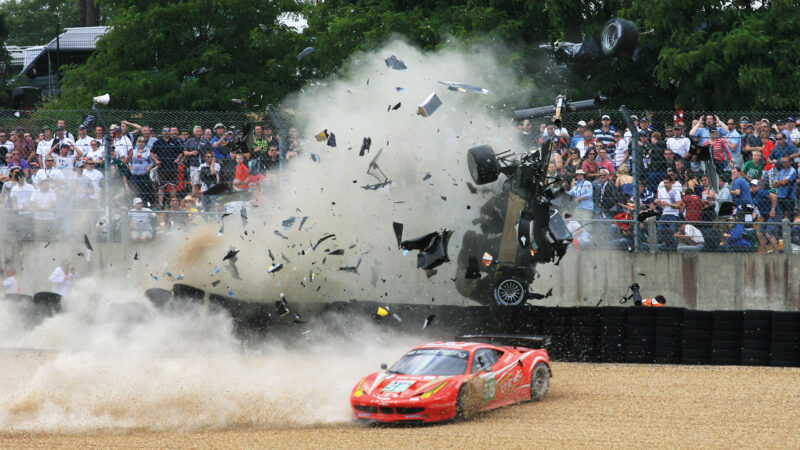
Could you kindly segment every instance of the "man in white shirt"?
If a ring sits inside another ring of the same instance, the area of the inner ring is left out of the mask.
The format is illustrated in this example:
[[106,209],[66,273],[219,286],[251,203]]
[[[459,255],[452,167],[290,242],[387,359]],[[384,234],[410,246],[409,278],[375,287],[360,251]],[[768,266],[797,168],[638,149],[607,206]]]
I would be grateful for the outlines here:
[[70,261],[65,259],[62,264],[53,270],[49,277],[49,280],[52,284],[52,292],[59,294],[63,297],[68,294],[71,286],[71,283],[75,276],[75,272]]
[[64,119],[58,119],[57,122],[57,128],[61,128],[65,130],[65,136],[70,139],[70,140],[75,141],[75,137],[73,134],[66,130],[66,123]]
[[680,219],[679,215],[680,213],[679,209],[682,201],[681,193],[681,189],[675,185],[675,181],[670,175],[664,176],[663,185],[658,187],[657,194],[656,204],[662,208],[662,213],[659,219],[658,227],[659,247],[663,244],[669,249],[676,249],[676,241],[674,235],[677,229],[677,223]]
[[134,201],[134,210],[130,211],[131,229],[131,239],[134,241],[146,241],[151,240],[154,236],[154,229],[153,224],[157,215],[152,210],[143,206],[143,202],[141,198],[136,198]]
[[75,141],[75,146],[79,148],[82,154],[88,154],[92,149],[90,144],[93,139],[87,133],[87,129],[85,125],[80,125],[78,132],[78,137]]
[[122,160],[124,164],[127,164],[132,154],[133,148],[132,142],[127,135],[124,135],[122,129],[116,125],[112,125],[110,129],[111,133],[114,152],[114,157]]
[[676,126],[671,130],[672,134],[666,141],[666,145],[674,154],[684,160],[690,149],[690,139],[682,135],[681,128]]
[[64,174],[65,179],[70,179],[74,170],[76,162],[82,155],[81,151],[77,146],[72,148],[75,151],[70,151],[70,148],[68,144],[60,145],[60,150],[52,152],[49,156],[53,158],[56,168]]
[[43,169],[38,170],[32,178],[32,181],[35,186],[39,186],[43,181],[47,180],[61,182],[65,181],[65,176],[63,172],[56,167],[53,155],[49,153],[45,158],[44,163],[45,165]]
[[678,240],[677,251],[682,252],[698,252],[704,247],[704,238],[701,231],[692,225],[687,223],[681,225],[678,232],[673,235]]
[[5,131],[0,131],[0,146],[4,147],[9,151],[6,153],[10,153],[14,148],[14,142],[10,140],[9,141],[9,136],[7,132]]
[[103,173],[96,169],[96,163],[92,160],[87,159],[83,164],[83,169],[82,178],[91,184],[91,188],[89,191],[88,198],[97,202],[94,206],[99,206],[99,202],[100,182],[104,177]]
[[44,156],[48,154],[52,148],[53,144],[55,140],[52,134],[52,131],[50,127],[46,126],[43,129],[44,138],[37,144],[36,149],[36,159],[39,163],[40,167],[43,166],[43,162]]
[[18,279],[16,278],[15,269],[8,267],[5,270],[5,274],[6,278],[3,280],[2,285],[5,290],[5,294],[22,294]]

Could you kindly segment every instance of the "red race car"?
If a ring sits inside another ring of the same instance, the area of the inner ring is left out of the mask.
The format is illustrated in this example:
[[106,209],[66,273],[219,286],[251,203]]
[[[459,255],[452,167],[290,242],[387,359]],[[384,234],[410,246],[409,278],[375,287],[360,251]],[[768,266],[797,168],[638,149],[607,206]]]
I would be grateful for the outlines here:
[[355,420],[366,422],[432,422],[469,417],[475,413],[527,400],[539,400],[546,394],[551,376],[549,355],[543,347],[550,342],[547,336],[471,335],[458,337],[456,342],[436,342],[414,348],[387,370],[386,365],[382,365],[383,370],[366,376],[357,383],[351,394],[351,403]]

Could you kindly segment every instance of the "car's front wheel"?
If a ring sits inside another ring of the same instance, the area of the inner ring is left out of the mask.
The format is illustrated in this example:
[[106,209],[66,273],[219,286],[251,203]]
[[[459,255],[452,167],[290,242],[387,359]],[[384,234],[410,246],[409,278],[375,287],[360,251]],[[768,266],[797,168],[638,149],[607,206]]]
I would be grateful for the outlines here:
[[549,388],[550,371],[548,366],[543,362],[539,362],[534,367],[531,374],[530,390],[531,396],[531,400],[537,401],[542,399],[546,394]]
[[601,33],[601,44],[603,53],[608,56],[627,57],[631,57],[636,49],[638,42],[638,31],[635,23],[628,20],[617,18],[613,18],[606,23]]
[[497,180],[500,172],[499,164],[495,155],[491,147],[486,145],[482,145],[468,149],[467,160],[468,170],[474,182],[479,185],[483,185]]
[[455,420],[461,420],[468,419],[474,416],[478,408],[479,397],[475,388],[471,383],[464,383],[459,391],[456,404],[456,411]]

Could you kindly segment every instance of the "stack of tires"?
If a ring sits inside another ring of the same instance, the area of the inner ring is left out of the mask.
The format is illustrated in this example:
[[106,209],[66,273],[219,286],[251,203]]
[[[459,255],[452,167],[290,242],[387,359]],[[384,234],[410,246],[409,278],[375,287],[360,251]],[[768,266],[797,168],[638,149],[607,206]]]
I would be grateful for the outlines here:
[[600,308],[600,328],[599,332],[600,362],[609,362],[620,363],[625,361],[626,349],[627,324],[626,315],[628,308],[609,306]]
[[742,331],[742,337],[741,364],[759,366],[770,364],[771,332],[771,312],[759,310],[745,310],[743,314]]
[[662,364],[678,364],[681,360],[682,333],[683,315],[684,309],[675,307],[663,307],[656,309],[656,327],[655,350],[655,362]]
[[788,367],[800,367],[800,312],[783,312],[773,311],[771,316],[772,320],[771,339],[771,357],[770,364],[773,366]]
[[741,361],[741,354],[743,331],[743,311],[718,311],[713,311],[713,324],[711,344],[711,363],[715,365],[739,365]]
[[571,353],[573,354],[576,361],[583,362],[598,362],[600,359],[599,336],[600,330],[599,324],[600,320],[600,312],[599,308],[593,307],[576,307],[570,319],[573,337]]
[[627,345],[626,362],[633,363],[655,363],[656,320],[657,308],[641,307],[628,308],[627,315]]
[[689,310],[684,310],[683,315],[683,326],[681,332],[681,363],[689,365],[708,364],[711,359],[711,341],[713,322],[713,314],[711,311]]

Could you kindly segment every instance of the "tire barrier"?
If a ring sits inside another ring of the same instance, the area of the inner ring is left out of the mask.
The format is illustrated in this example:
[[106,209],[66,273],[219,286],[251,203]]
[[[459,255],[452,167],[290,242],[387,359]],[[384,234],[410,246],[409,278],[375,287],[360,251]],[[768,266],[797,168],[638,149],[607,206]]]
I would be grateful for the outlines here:
[[388,308],[402,318],[402,322],[385,319],[377,320],[406,333],[420,334],[420,326],[427,315],[436,314],[436,324],[423,330],[421,334],[435,338],[450,338],[458,334],[505,333],[551,335],[551,343],[548,349],[552,360],[611,363],[646,363],[697,365],[747,365],[800,367],[800,312],[780,312],[755,310],[737,311],[703,311],[672,307],[649,308],[645,307],[546,307],[527,305],[515,308],[408,305],[389,305],[373,302],[336,302],[325,309],[349,316],[361,314],[374,316],[378,307]]

